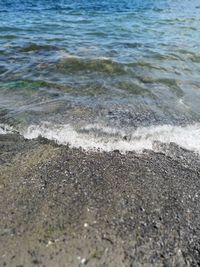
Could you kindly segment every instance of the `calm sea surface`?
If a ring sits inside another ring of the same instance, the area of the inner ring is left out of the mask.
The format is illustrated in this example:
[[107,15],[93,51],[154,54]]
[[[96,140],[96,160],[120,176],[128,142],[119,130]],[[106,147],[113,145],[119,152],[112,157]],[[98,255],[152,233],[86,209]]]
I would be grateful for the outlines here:
[[151,148],[154,140],[165,142],[175,142],[184,147],[200,152],[200,0],[120,0],[99,1],[95,0],[70,1],[66,0],[0,0],[0,133],[16,130],[28,137],[32,138],[42,135],[56,141],[86,148],[97,147],[104,149],[114,149],[131,150],[143,148]]

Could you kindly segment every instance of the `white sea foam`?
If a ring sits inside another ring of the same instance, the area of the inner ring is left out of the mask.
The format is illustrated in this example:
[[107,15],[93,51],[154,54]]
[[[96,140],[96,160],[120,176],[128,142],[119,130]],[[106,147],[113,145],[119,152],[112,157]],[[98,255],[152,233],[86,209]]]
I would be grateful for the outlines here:
[[136,151],[140,152],[146,149],[154,149],[154,142],[159,141],[163,143],[168,143],[173,142],[184,148],[200,153],[200,124],[195,124],[182,127],[178,126],[167,125],[146,127],[136,129],[129,132],[128,137],[124,138],[124,136],[127,136],[127,132],[113,128],[108,127],[104,127],[100,125],[89,125],[78,130],[78,131],[70,125],[52,125],[48,123],[45,123],[41,125],[31,125],[22,133],[26,139],[32,139],[41,136],[53,140],[60,144],[67,144],[73,147],[81,147],[86,150],[97,149],[105,151],[120,150],[121,152],[132,151]]
[[13,132],[13,128],[9,126],[4,124],[0,124],[0,134],[2,135],[6,134],[11,133]]

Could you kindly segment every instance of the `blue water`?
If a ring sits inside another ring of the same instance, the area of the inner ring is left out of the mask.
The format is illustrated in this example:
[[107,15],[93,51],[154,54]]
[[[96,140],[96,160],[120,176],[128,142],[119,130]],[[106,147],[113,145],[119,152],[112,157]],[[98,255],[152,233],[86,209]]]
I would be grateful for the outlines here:
[[99,124],[122,129],[134,128],[159,125],[186,125],[198,123],[200,119],[200,0],[176,0],[120,0],[101,1],[93,0],[70,1],[66,0],[0,0],[0,123],[12,126],[18,130],[31,125],[39,125],[44,122],[67,125],[78,125]]

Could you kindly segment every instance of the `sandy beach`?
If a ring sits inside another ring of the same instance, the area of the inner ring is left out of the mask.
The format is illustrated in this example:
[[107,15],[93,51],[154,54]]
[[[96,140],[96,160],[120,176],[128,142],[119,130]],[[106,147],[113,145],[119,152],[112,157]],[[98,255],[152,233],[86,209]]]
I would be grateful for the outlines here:
[[199,201],[200,177],[200,157],[191,152],[180,148],[173,144],[167,145],[156,144],[163,152],[144,151],[141,155],[133,152],[122,154],[117,151],[112,152],[88,151],[61,146],[42,138],[27,140],[16,134],[0,136],[0,237],[0,266],[18,267],[35,266],[58,267],[87,266],[149,266],[200,266],[200,205]]

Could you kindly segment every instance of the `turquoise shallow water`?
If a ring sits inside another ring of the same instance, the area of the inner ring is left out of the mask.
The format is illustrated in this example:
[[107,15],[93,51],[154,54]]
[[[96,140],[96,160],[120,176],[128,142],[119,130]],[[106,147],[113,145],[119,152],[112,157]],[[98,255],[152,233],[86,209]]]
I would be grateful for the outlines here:
[[168,125],[181,126],[193,125],[199,123],[200,113],[200,2],[196,0],[192,1],[185,0],[179,1],[166,0],[150,1],[129,0],[94,1],[71,1],[67,0],[51,1],[39,0],[35,1],[9,0],[0,0],[0,124],[11,126],[18,130],[34,125],[40,125],[45,122],[55,125],[70,125],[80,127],[92,124],[125,130],[143,127]]

